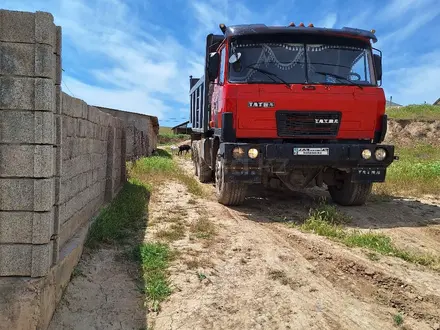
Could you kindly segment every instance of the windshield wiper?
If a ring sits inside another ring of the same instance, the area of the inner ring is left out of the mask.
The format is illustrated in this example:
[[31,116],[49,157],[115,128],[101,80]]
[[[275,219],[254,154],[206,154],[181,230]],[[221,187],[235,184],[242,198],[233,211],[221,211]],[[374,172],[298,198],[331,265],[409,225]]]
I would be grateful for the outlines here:
[[251,65],[246,66],[246,68],[251,68],[257,71],[267,75],[272,81],[277,82],[276,80],[271,77],[275,77],[277,78],[282,82],[290,89],[291,87],[289,83],[288,83],[283,79],[276,74],[265,70],[257,67],[254,67],[253,64],[249,64]]
[[325,76],[326,75],[332,76],[336,78],[337,79],[345,81],[360,88],[362,91],[363,89],[363,87],[361,85],[354,82],[342,76],[336,74],[325,72],[315,71],[314,73],[320,74]]

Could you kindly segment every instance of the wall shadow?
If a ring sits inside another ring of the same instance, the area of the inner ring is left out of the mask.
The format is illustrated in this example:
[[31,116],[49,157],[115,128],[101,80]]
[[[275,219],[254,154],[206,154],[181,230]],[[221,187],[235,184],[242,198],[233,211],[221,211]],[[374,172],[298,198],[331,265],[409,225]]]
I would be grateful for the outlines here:
[[[150,198],[150,192],[144,185],[130,180],[124,184],[122,189],[109,205],[100,211],[90,228],[86,243],[80,260],[72,275],[71,279],[55,312],[48,330],[54,330],[68,328],[77,329],[112,328],[116,323],[123,329],[147,329],[147,311],[145,305],[145,284],[142,274],[139,251],[139,246],[143,243],[148,223],[148,205]],[[77,310],[74,316],[70,310]]]

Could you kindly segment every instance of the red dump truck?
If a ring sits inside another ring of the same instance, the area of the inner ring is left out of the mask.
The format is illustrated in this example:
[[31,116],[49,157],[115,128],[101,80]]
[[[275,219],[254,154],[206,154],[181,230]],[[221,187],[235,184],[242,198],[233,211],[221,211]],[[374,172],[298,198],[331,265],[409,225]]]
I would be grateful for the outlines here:
[[382,85],[382,53],[371,45],[377,41],[374,30],[369,31],[351,28],[331,29],[291,24],[287,26],[268,26],[260,24],[228,26],[220,24],[221,35],[209,34],[206,39],[205,73],[201,78],[190,77],[190,114],[192,157],[196,174],[202,183],[215,181],[218,202],[227,205],[243,204],[248,186],[256,184],[272,185],[278,183],[292,189],[320,186],[326,186],[333,200],[340,205],[363,205],[370,194],[373,182],[384,182],[387,167],[397,158],[394,154],[394,145],[382,145],[387,130],[386,101]]

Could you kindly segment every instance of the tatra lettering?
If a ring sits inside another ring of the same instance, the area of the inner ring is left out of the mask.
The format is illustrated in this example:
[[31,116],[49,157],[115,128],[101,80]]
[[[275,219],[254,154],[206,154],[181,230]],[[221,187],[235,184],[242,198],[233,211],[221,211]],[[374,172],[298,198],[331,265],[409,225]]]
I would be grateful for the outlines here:
[[320,124],[335,124],[339,123],[339,120],[337,119],[315,119],[315,123]]

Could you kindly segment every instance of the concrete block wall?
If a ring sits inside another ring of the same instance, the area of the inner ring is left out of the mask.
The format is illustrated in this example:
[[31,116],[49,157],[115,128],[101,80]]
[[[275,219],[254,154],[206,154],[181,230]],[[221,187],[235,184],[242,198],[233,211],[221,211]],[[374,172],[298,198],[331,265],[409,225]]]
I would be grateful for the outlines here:
[[134,160],[144,156],[150,156],[157,146],[157,138],[159,131],[159,125],[157,117],[153,116],[118,110],[102,107],[98,107],[100,110],[110,114],[122,120],[123,121],[126,133],[126,160]]
[[158,126],[156,117],[134,114],[128,120],[125,112],[115,111],[107,112],[87,104],[62,92],[62,58],[61,54],[62,32],[60,27],[55,26],[53,15],[42,12],[32,13],[0,10],[0,329],[46,329],[56,305],[82,252],[83,244],[92,218],[102,206],[113,199],[126,181],[125,164],[127,160],[151,154],[157,143]]
[[56,104],[57,88],[61,73],[60,63],[57,59],[61,53],[58,29],[53,23],[53,16],[44,12],[31,13],[2,11],[0,13],[0,276],[25,276],[36,277],[46,275],[53,264],[57,249],[57,241],[54,235],[57,214],[54,209],[57,171],[56,155],[59,142],[57,133],[58,123]]
[[98,210],[104,203],[110,201],[116,194],[125,182],[121,180],[122,163],[124,163],[122,151],[122,136],[123,124],[121,120],[88,105],[81,100],[62,93],[61,108],[62,136],[62,161],[61,180],[59,199],[60,216],[59,227],[59,243],[62,247]]

